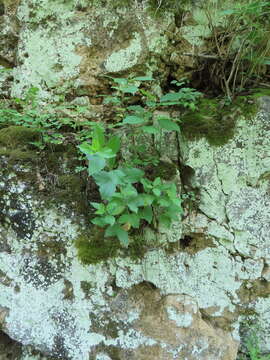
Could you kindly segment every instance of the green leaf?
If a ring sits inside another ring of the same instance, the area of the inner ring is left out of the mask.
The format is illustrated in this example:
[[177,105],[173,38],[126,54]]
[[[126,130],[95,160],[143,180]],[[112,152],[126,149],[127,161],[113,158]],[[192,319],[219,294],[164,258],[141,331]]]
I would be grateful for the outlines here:
[[129,110],[131,110],[137,113],[144,113],[145,111],[145,110],[142,106],[138,105],[131,105],[126,108]]
[[105,140],[104,131],[100,126],[95,126],[93,134],[92,147],[93,151],[96,152],[100,151],[105,144]]
[[117,224],[108,227],[105,232],[105,237],[113,236],[117,236],[122,246],[127,247],[128,247],[129,242],[128,233],[124,230]]
[[140,217],[136,214],[123,214],[118,220],[119,223],[122,224],[129,224],[134,228],[139,228],[140,222]]
[[142,129],[145,133],[154,134],[158,134],[159,132],[159,131],[156,127],[152,126],[143,126]]
[[124,93],[130,93],[134,95],[138,90],[138,87],[133,85],[126,85],[128,86],[124,86],[120,88],[120,91]]
[[90,202],[90,203],[94,208],[98,210],[99,211],[95,213],[97,214],[100,214],[101,215],[105,213],[105,205],[102,203]]
[[142,209],[140,209],[138,214],[140,218],[144,219],[145,220],[150,224],[151,223],[153,218],[153,214],[151,206],[147,206]]
[[121,189],[121,195],[124,197],[122,198],[128,199],[130,197],[136,197],[138,194],[136,189],[130,184],[128,184],[128,185],[122,188]]
[[144,175],[144,171],[141,170],[136,168],[125,168],[121,169],[125,174],[126,175],[125,182],[131,183],[135,183],[140,181]]
[[162,181],[161,181],[160,177],[159,177],[155,178],[155,179],[153,183],[154,186],[158,186],[162,185]]
[[94,175],[94,178],[96,182],[99,187],[99,189],[102,199],[107,199],[114,195],[114,194],[116,190],[116,186],[122,183],[122,180],[124,176],[123,172],[119,170],[115,170],[108,172],[104,171],[100,171]]
[[78,147],[82,153],[84,153],[86,155],[93,154],[93,150],[91,145],[89,143],[85,142],[80,145]]
[[137,124],[141,124],[145,122],[145,119],[142,117],[137,116],[133,115],[129,116],[128,115],[125,119],[124,117],[123,123],[126,124],[130,124],[134,125]]
[[129,243],[129,240],[128,233],[120,227],[119,227],[116,232],[116,236],[117,236],[119,240],[121,245],[124,247],[128,247]]
[[96,153],[95,154],[95,155],[99,155],[101,157],[105,159],[110,159],[115,157],[115,154],[111,148],[103,147],[105,148],[103,148],[99,151]]
[[153,190],[154,196],[155,194],[158,198],[161,194],[161,193],[160,189],[154,188]]
[[103,217],[103,221],[107,224],[111,225],[111,226],[115,224],[115,217],[110,215],[106,215],[108,216]]
[[148,206],[152,204],[154,202],[155,198],[153,195],[149,194],[141,194],[140,196],[142,200],[142,205],[144,206]]
[[171,224],[171,218],[168,216],[164,215],[160,215],[158,218],[159,221],[161,225],[162,225],[167,228],[170,228]]
[[106,146],[111,149],[114,154],[118,154],[116,153],[120,150],[121,144],[120,138],[118,136],[114,136],[110,138]]
[[128,79],[124,78],[112,78],[114,82],[120,85],[124,85],[128,84]]
[[154,79],[150,76],[142,76],[140,77],[136,77],[132,80],[139,81],[153,81]]
[[179,126],[169,118],[165,118],[161,117],[163,118],[158,118],[157,120],[159,124],[159,126],[163,129],[165,129],[169,131],[175,131],[179,132],[180,130]]
[[96,217],[90,221],[92,222],[92,223],[100,227],[103,227],[107,225],[106,222],[105,223],[102,217]]
[[114,199],[116,200],[111,200],[108,204],[106,208],[108,214],[113,215],[115,216],[120,214],[125,210],[125,206],[120,199]]
[[172,92],[174,93],[170,93],[166,94],[160,98],[160,102],[174,102],[179,101],[180,97],[181,99],[181,95],[182,94],[178,93]]
[[103,170],[106,165],[106,163],[105,159],[96,154],[92,155],[87,155],[87,160],[88,158],[89,162],[88,172],[90,176],[94,176],[93,175],[98,173],[102,170]]

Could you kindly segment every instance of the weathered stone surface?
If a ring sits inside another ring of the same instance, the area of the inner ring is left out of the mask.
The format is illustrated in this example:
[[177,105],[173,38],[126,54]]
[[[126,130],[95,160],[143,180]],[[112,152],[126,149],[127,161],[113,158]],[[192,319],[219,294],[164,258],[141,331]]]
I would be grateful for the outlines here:
[[[79,360],[150,360],[235,360],[239,341],[239,328],[248,318],[259,326],[260,345],[263,351],[270,352],[269,338],[270,248],[269,228],[270,178],[270,99],[263,96],[257,116],[250,120],[238,119],[234,137],[223,147],[211,147],[206,140],[188,141],[182,136],[177,137],[165,131],[153,138],[145,137],[138,140],[145,143],[148,152],[154,144],[164,163],[177,164],[172,180],[177,184],[179,193],[187,189],[196,192],[196,204],[186,207],[183,221],[176,222],[170,230],[160,229],[158,236],[147,228],[143,235],[148,248],[143,257],[135,259],[119,251],[113,258],[94,265],[83,266],[78,260],[74,240],[92,231],[85,217],[87,213],[85,182],[74,178],[72,164],[74,153],[55,152],[41,157],[32,149],[21,149],[17,140],[10,149],[0,142],[4,154],[0,162],[0,321],[3,331],[16,341],[22,344],[20,360],[70,359]],[[102,75],[123,76],[127,74],[155,74],[161,82],[170,75],[180,78],[195,65],[193,57],[181,55],[204,46],[203,39],[209,31],[200,10],[196,10],[189,25],[183,25],[181,34],[171,13],[161,20],[154,19],[147,13],[143,2],[135,1],[128,9],[114,10],[106,6],[97,8],[84,1],[23,0],[19,2],[4,1],[4,10],[0,8],[0,64],[4,67],[15,66],[11,73],[1,73],[0,82],[3,97],[10,92],[9,82],[13,75],[12,94],[20,97],[31,85],[40,88],[40,98],[57,101],[59,95],[65,94],[74,105],[93,105],[88,114],[90,119],[100,120],[107,115],[96,96],[109,90],[106,80],[100,80]],[[123,133],[124,154],[128,157],[128,141]],[[161,92],[158,82],[155,89],[157,93]]]

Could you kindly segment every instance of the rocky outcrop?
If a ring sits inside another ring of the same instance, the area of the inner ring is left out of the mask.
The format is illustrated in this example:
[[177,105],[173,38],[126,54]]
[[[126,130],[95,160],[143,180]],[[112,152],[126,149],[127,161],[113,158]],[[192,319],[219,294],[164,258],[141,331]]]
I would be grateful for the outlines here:
[[[236,123],[233,135],[223,145],[215,146],[203,138],[189,138],[183,134],[176,137],[165,130],[154,137],[134,140],[158,147],[163,163],[176,164],[173,181],[177,184],[179,193],[185,193],[184,214],[169,230],[160,228],[158,233],[146,227],[127,250],[115,245],[116,239],[106,240],[89,221],[89,201],[95,199],[96,190],[85,175],[74,174],[74,168],[79,164],[74,146],[66,144],[52,146],[40,152],[31,143],[39,139],[37,130],[14,126],[0,128],[0,320],[1,328],[0,351],[21,360],[61,359],[66,360],[150,360],[235,360],[241,338],[245,334],[247,321],[256,325],[262,351],[269,353],[270,260],[269,256],[270,242],[269,234],[270,170],[269,142],[270,120],[270,97],[261,96],[257,110],[247,119],[239,113],[232,114]],[[145,2],[136,1],[127,7],[95,6],[93,1],[51,1],[23,0],[19,2],[0,1],[0,66],[11,69],[0,73],[1,96],[5,99],[10,93],[21,98],[28,87],[37,87],[42,101],[58,102],[64,93],[68,102],[91,106],[88,117],[95,120],[110,116],[109,110],[102,107],[97,96],[108,92],[108,82],[104,75],[123,76],[130,74],[153,74],[160,80],[153,85],[158,94],[166,78],[189,75],[195,60],[187,55],[195,46],[205,48],[200,35],[206,36],[207,29],[197,8],[193,20],[183,18],[181,24],[176,22],[172,13],[166,13],[162,19],[150,15]],[[79,261],[75,242],[88,240],[93,256],[92,264],[84,265]],[[128,140],[123,132],[121,136],[125,157],[130,157]]]

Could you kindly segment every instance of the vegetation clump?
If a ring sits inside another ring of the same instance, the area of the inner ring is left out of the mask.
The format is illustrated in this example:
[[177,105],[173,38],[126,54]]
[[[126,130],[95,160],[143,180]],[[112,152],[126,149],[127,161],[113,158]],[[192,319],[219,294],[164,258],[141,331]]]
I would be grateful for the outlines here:
[[220,146],[225,145],[233,136],[237,119],[242,116],[248,119],[256,113],[258,106],[255,100],[251,97],[246,97],[240,96],[231,103],[227,104],[221,103],[219,98],[210,99],[204,98],[199,100],[197,112],[186,112],[182,118],[181,128],[185,136],[191,140],[203,138],[205,137],[211,145]]

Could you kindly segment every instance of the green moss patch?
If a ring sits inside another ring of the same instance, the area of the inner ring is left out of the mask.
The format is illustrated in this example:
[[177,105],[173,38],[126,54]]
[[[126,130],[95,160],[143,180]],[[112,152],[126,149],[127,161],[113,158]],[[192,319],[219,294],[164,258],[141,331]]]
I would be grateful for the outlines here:
[[90,264],[95,264],[104,261],[108,260],[110,258],[115,257],[120,247],[119,243],[116,239],[106,238],[103,237],[103,231],[96,230],[95,237],[89,237],[86,235],[82,235],[75,240],[75,245],[78,251],[78,256],[82,263],[89,265]]
[[29,148],[31,142],[38,141],[40,138],[40,133],[38,129],[24,127],[22,126],[10,126],[0,130],[0,145],[8,148],[11,149],[19,146],[20,148],[24,147],[28,147]]
[[217,146],[221,146],[227,143],[233,136],[235,127],[237,120],[240,116],[244,116],[247,119],[255,115],[258,109],[258,106],[255,100],[251,97],[239,96],[231,105],[222,105],[219,99],[208,99],[204,98],[200,100],[197,110],[193,112],[191,111],[185,114],[182,118],[182,122],[181,129],[186,138],[193,140],[205,137],[211,145]]
[[103,229],[96,228],[92,228],[93,234],[83,234],[75,240],[75,245],[77,249],[79,258],[82,263],[87,265],[94,264],[114,258],[121,254],[121,257],[129,257],[133,260],[140,259],[144,256],[148,248],[146,247],[142,237],[134,237],[126,250],[121,245],[118,239],[114,238],[105,238]]

